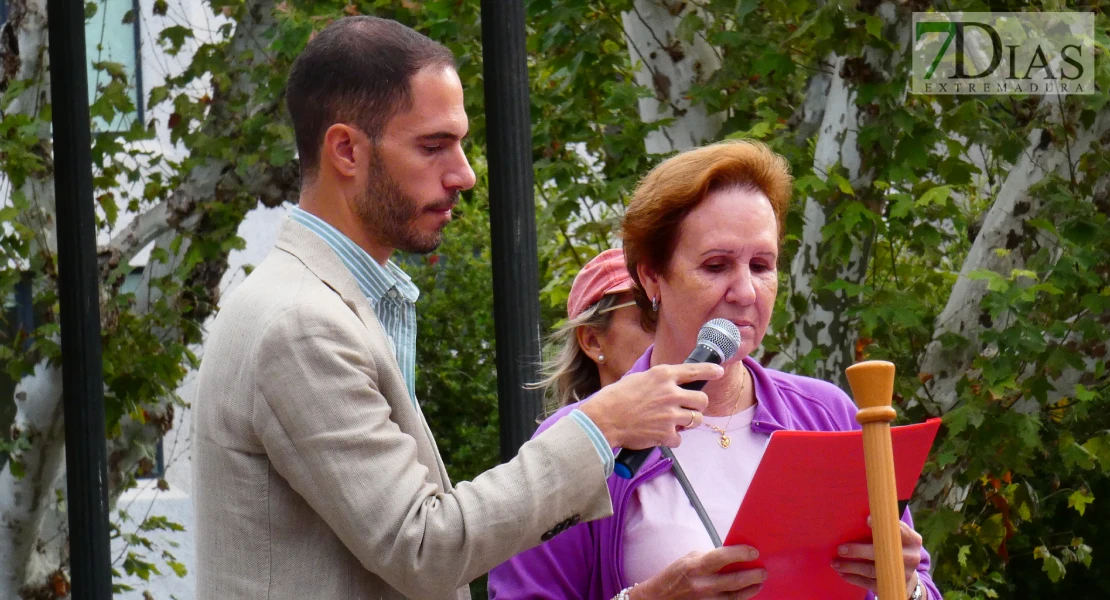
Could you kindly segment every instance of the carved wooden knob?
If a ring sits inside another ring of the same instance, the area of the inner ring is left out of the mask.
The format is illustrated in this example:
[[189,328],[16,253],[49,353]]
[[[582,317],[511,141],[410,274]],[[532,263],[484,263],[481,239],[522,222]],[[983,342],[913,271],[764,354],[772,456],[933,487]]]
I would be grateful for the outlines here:
[[893,363],[886,361],[864,361],[848,367],[845,372],[857,404],[862,409],[877,407],[890,407],[892,402],[895,367]]

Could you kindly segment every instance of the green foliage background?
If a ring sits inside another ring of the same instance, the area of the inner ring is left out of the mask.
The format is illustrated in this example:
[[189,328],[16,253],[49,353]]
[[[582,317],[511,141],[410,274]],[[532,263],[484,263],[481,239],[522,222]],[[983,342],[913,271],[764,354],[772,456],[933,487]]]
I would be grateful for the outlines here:
[[[1022,253],[1026,269],[1009,273],[976,273],[992,290],[981,306],[986,318],[1006,325],[987,332],[959,386],[959,402],[944,415],[924,389],[920,360],[984,216],[1033,132],[1044,128],[1046,143],[1067,146],[1077,133],[1110,110],[1107,1],[1061,3],[909,2],[901,10],[1089,10],[1097,13],[1099,94],[1066,99],[1063,121],[1053,121],[1035,98],[906,96],[908,63],[895,59],[889,72],[874,72],[861,58],[865,52],[893,53],[898,49],[874,2],[705,0],[683,13],[674,49],[703,38],[716,48],[723,66],[687,92],[691,100],[727,117],[718,136],[762,139],[790,160],[797,180],[796,210],[807,195],[835,211],[822,233],[823,262],[812,283],[818,300],[839,290],[856,299],[848,309],[864,356],[896,362],[901,415],[908,422],[941,415],[945,423],[926,471],[946,475],[967,495],[957,510],[938,502],[917,505],[915,516],[936,564],[935,579],[948,598],[1099,597],[1109,590],[1106,498],[1110,488],[1110,405],[1105,354],[1110,318],[1110,196],[1095,183],[1110,170],[1110,152],[1076,150],[1069,177],[1049,177],[1032,192],[1046,201],[1038,213],[1025,216],[1026,235],[1005,251]],[[114,292],[106,304],[105,355],[109,435],[118,439],[121,422],[146,419],[153,400],[171,397],[194,358],[189,348],[201,339],[199,325],[218,301],[210,281],[229,251],[241,244],[235,228],[258,198],[245,192],[247,174],[257,166],[282,168],[293,161],[292,135],[278,98],[290,63],[313,32],[343,14],[373,14],[405,22],[456,51],[471,124],[468,152],[479,178],[436,255],[401,258],[420,287],[417,391],[454,480],[468,479],[496,464],[498,450],[479,4],[457,0],[347,2],[297,0],[280,2],[265,42],[270,53],[247,68],[224,42],[201,44],[189,70],[151,92],[148,107],[168,102],[175,108],[174,137],[191,152],[181,164],[146,154],[140,143],[153,137],[148,123],[95,139],[96,186],[107,230],[121,211],[136,212],[168,196],[205,160],[227,160],[239,177],[200,207],[203,228],[180,232],[188,250],[171,274],[153,284],[164,290],[158,305],[142,315],[134,311],[134,294],[118,292],[127,265],[104,268],[104,286]],[[562,319],[569,284],[582,263],[613,243],[623,205],[640,177],[663,157],[646,154],[643,138],[661,125],[641,122],[637,103],[655,93],[633,81],[639,57],[626,41],[621,13],[633,9],[630,0],[529,0],[528,11],[533,143],[545,330]],[[814,173],[815,132],[802,130],[799,115],[808,82],[832,51],[849,58],[844,73],[864,111],[857,142],[872,183],[855,190],[842,167]],[[51,276],[55,257],[32,253],[35,232],[20,215],[29,206],[19,190],[26,179],[50,174],[39,143],[48,108],[36,115],[3,114],[0,142],[13,205],[0,211],[2,257]],[[56,299],[50,285],[41,285],[34,300],[43,321],[25,352],[26,337],[10,341],[0,357],[15,380],[43,361],[57,361]],[[792,212],[780,267],[782,284],[765,358],[790,348],[793,318],[810,300],[794,293],[787,268],[803,233],[800,210]],[[92,111],[103,119],[132,110],[120,69],[103,65],[110,76]],[[836,279],[834,267],[858,248],[866,248],[867,274],[860,282]],[[238,23],[273,4],[210,0],[210,8]],[[31,440],[17,434],[0,445],[14,472]],[[158,36],[168,53],[190,44],[191,31],[173,26]],[[790,356],[790,370],[818,376],[819,347],[809,356]],[[1052,396],[1051,380],[1070,369],[1083,373],[1074,389]],[[0,272],[0,292],[9,293],[21,275],[9,268]],[[150,571],[140,552],[121,567],[130,572]],[[968,347],[968,340],[950,334],[942,340],[952,353]],[[191,92],[206,76],[216,85],[211,97]],[[982,168],[968,154],[974,143],[987,149]],[[126,486],[140,466],[128,464],[117,475]],[[9,86],[0,106],[7,107],[20,89]]]
[[[798,201],[807,194],[837,209],[823,233],[830,265],[865,243],[871,249],[864,281],[815,280],[818,291],[845,290],[859,299],[850,309],[866,357],[893,360],[899,367],[898,397],[922,399],[901,407],[906,422],[941,415],[946,421],[928,470],[956,469],[955,483],[968,489],[961,511],[938,505],[918,506],[916,516],[936,565],[935,577],[948,598],[1041,597],[1069,592],[1090,597],[1106,589],[1102,509],[1110,465],[1104,349],[1107,333],[1107,194],[1092,187],[1108,166],[1106,153],[1088,152],[1075,162],[1073,179],[1049,178],[1032,192],[1048,200],[1041,213],[1028,221],[1027,238],[1010,250],[1028,255],[1026,272],[974,275],[990,279],[991,291],[982,308],[992,319],[1006,319],[1006,328],[985,334],[985,347],[960,386],[960,402],[943,416],[923,392],[918,364],[980,223],[1032,131],[1042,127],[1063,141],[1107,109],[1107,64],[1099,62],[1100,95],[1069,99],[1064,124],[1054,124],[1033,99],[905,96],[908,65],[902,63],[888,80],[861,72],[854,80],[867,116],[859,132],[859,145],[876,181],[866,189],[853,189],[844,172],[813,173],[814,139],[797,130],[797,111],[819,58],[833,51],[857,57],[868,48],[893,49],[871,7],[831,2],[815,12],[809,3],[709,2],[699,4],[716,18],[690,17],[687,34],[707,37],[721,52],[723,67],[689,95],[728,116],[720,136],[761,138],[790,159],[798,180]],[[638,100],[653,93],[631,79],[635,61],[623,37],[621,14],[630,3],[529,1],[533,130],[545,326],[560,321],[569,284],[582,263],[610,244],[623,205],[639,177],[663,157],[646,155],[642,140],[654,127],[638,120]],[[437,406],[444,400],[458,411],[469,399],[449,392],[459,384],[443,381],[421,394],[438,435],[475,431],[475,422]],[[785,272],[773,334],[765,342],[767,356],[788,347],[795,297]],[[489,447],[483,464],[474,443],[443,448],[460,478],[495,464],[495,447]],[[1048,402],[1049,381],[1069,367],[1084,371],[1083,383],[1062,400]],[[801,231],[800,214],[793,212],[782,265],[788,265]],[[493,370],[493,348],[458,345],[459,354],[480,353],[484,369]],[[985,172],[967,156],[972,142],[991,150]],[[443,324],[438,306],[421,306],[421,322]],[[447,304],[448,320],[473,321],[477,314]],[[480,73],[464,77],[471,101],[480,95]],[[793,371],[813,374],[812,357],[793,357]],[[469,282],[487,289],[486,264],[478,264]],[[976,3],[959,3],[943,10],[987,9]],[[968,342],[949,335],[944,342],[954,350]],[[465,248],[473,244],[470,227],[459,233]],[[442,355],[428,351],[422,365],[436,364]],[[1034,402],[1034,409],[1014,410],[1022,399]],[[1069,343],[1051,342],[1076,333],[1082,334]],[[1107,20],[1102,6],[1098,23],[1104,33]],[[445,256],[456,251],[451,239],[442,250]],[[493,411],[493,397],[480,396]],[[471,155],[482,153],[478,138]]]

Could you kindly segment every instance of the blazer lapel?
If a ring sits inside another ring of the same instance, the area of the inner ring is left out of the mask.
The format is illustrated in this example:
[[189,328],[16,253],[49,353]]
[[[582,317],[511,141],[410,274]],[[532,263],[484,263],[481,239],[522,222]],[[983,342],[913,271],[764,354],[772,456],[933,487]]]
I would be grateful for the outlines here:
[[276,247],[295,256],[323,282],[335,291],[356,314],[364,324],[374,332],[384,334],[374,312],[351,273],[327,243],[312,231],[291,219],[287,219],[283,225],[276,242]]
[[[372,308],[351,273],[327,243],[312,231],[291,219],[286,219],[278,236],[275,247],[296,257],[325,284],[336,292],[344,302],[359,318],[375,339],[386,340],[386,335]],[[446,490],[451,490],[450,481],[433,436],[421,410],[414,408],[426,435],[426,440],[438,470],[438,483]],[[399,379],[404,379],[393,351],[387,351],[389,365]]]

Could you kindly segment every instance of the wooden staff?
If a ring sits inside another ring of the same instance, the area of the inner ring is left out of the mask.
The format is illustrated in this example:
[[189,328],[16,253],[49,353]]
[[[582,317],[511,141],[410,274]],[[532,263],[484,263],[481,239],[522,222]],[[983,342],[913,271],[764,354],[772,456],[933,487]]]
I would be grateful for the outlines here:
[[864,361],[846,368],[846,375],[860,409],[856,417],[862,428],[866,473],[878,585],[878,598],[885,600],[901,600],[907,596],[902,551],[890,423],[896,416],[895,410],[891,408],[895,367],[892,363],[884,361]]

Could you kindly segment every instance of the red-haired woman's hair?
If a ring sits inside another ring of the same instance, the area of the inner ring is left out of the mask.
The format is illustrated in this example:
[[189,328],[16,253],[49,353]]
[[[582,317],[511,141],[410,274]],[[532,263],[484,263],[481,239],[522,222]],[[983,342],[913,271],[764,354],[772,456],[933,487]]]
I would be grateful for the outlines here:
[[754,141],[725,141],[685,151],[662,162],[649,172],[639,184],[628,206],[622,225],[623,247],[629,272],[635,283],[633,292],[645,318],[645,324],[654,327],[654,315],[639,278],[638,267],[641,263],[658,273],[665,272],[677,242],[681,225],[686,216],[700,204],[710,192],[729,187],[749,187],[759,190],[769,199],[776,218],[780,244],[785,234],[785,219],[792,190],[793,179],[787,161],[762,143]]

